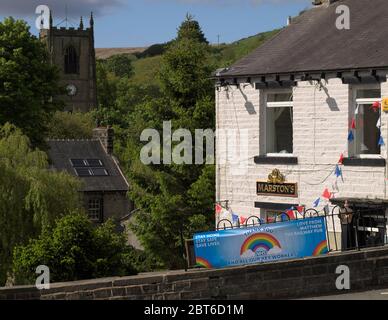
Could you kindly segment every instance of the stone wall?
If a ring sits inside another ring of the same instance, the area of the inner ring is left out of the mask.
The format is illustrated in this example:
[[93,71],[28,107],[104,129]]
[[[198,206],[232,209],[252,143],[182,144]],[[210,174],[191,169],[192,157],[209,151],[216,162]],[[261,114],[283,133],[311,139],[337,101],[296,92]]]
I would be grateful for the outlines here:
[[383,247],[378,249],[332,254],[325,256],[266,264],[251,265],[225,269],[213,270],[169,271],[171,272],[152,273],[120,278],[111,278],[65,283],[52,284],[49,290],[39,291],[33,287],[24,287],[4,288],[0,289],[0,299],[108,299],[112,300],[121,299],[163,300],[222,299],[269,299],[296,298],[343,293],[350,293],[336,290],[335,281],[338,276],[334,272],[339,265],[347,265],[350,269],[351,291],[357,291],[388,287],[388,247]]

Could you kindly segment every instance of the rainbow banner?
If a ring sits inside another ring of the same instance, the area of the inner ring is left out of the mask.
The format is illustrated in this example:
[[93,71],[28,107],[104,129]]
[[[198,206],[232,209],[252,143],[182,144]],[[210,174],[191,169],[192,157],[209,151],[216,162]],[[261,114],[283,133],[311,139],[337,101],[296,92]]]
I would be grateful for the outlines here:
[[307,219],[268,224],[253,227],[218,231],[196,234],[194,237],[195,250],[197,265],[206,268],[218,268],[248,264],[266,262],[300,258],[311,256],[316,256],[328,253],[325,224],[324,217],[317,217]]

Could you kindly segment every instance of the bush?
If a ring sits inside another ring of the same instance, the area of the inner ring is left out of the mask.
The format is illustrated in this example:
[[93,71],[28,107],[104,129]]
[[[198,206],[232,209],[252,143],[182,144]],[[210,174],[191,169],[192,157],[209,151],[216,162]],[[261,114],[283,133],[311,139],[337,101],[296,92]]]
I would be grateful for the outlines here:
[[38,265],[45,265],[49,267],[50,271],[50,282],[72,281],[102,277],[132,275],[137,273],[128,258],[128,253],[132,248],[127,246],[124,234],[115,233],[115,224],[111,220],[100,226],[94,227],[85,214],[71,214],[58,220],[53,230],[46,232],[37,240],[31,240],[28,245],[16,247],[14,251],[14,260],[13,271],[15,280],[17,284],[29,284],[33,283],[36,276],[35,271]]
[[95,126],[95,122],[92,113],[88,113],[74,112],[76,113],[62,112],[59,111],[55,113],[48,126],[48,138],[57,139],[88,139],[92,138],[92,131]]

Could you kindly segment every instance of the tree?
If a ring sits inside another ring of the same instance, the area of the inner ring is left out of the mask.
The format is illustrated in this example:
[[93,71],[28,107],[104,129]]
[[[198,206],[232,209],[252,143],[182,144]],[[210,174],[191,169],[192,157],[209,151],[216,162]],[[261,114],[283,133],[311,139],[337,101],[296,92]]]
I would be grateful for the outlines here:
[[42,42],[30,33],[29,28],[25,22],[11,18],[7,18],[2,22],[0,22],[0,125],[10,122],[20,128],[31,140],[33,144],[39,144],[43,142],[47,128],[47,124],[53,112],[60,109],[62,104],[53,98],[64,92],[58,83],[59,76],[56,68],[49,63],[48,54],[46,47]]
[[97,84],[97,89],[99,108],[110,108],[114,106],[117,95],[116,90],[117,92],[117,80],[115,76],[109,73],[108,69],[106,65],[103,60],[98,60],[96,64]]
[[132,59],[130,55],[126,54],[117,54],[119,55],[114,55],[110,57],[105,61],[108,71],[113,73],[114,74],[118,77],[125,77],[130,78],[133,74]]
[[131,182],[131,195],[137,206],[141,211],[132,227],[138,236],[146,250],[159,259],[168,268],[181,268],[184,264],[181,240],[181,232],[186,239],[192,237],[193,233],[210,229],[213,223],[213,207],[215,191],[214,184],[214,165],[144,165],[139,159],[140,151],[143,145],[139,143],[139,137],[142,131],[147,128],[152,128],[162,132],[162,121],[172,120],[173,129],[184,128],[190,130],[193,135],[195,129],[214,129],[214,88],[210,76],[213,68],[209,62],[209,47],[197,22],[188,17],[180,27],[177,38],[170,44],[162,59],[160,74],[160,81],[162,85],[161,97],[157,99],[150,99],[136,106],[130,116],[130,127],[127,131],[126,140],[126,145],[120,152],[122,163],[127,165],[126,170]]
[[190,15],[192,14],[187,14],[186,16],[186,20],[183,22],[178,30],[178,35],[177,40],[179,41],[183,39],[194,40],[192,41],[208,44],[208,42],[203,32],[202,31],[198,21],[194,20],[194,16]]
[[7,124],[0,128],[0,247],[0,287],[5,282],[12,263],[12,250],[17,245],[27,243],[30,238],[37,237],[52,226],[57,218],[74,211],[82,211],[82,205],[78,191],[82,187],[79,180],[63,172],[59,173],[47,170],[48,166],[47,156],[44,152],[31,148],[29,140],[19,129],[12,125]]
[[65,216],[57,221],[53,230],[43,233],[39,239],[30,241],[28,245],[15,247],[13,270],[17,284],[31,284],[36,276],[35,270],[38,265],[47,265],[50,269],[50,282],[71,281],[104,277],[131,275],[136,273],[128,257],[134,249],[126,245],[126,239],[124,234],[115,232],[115,224],[110,220],[100,226],[96,227],[92,224],[86,215],[77,213]]
[[85,113],[77,112],[73,113],[57,111],[53,116],[51,120],[48,125],[48,130],[47,137],[54,139],[91,139],[93,135],[92,132],[96,125],[95,122],[93,113]]

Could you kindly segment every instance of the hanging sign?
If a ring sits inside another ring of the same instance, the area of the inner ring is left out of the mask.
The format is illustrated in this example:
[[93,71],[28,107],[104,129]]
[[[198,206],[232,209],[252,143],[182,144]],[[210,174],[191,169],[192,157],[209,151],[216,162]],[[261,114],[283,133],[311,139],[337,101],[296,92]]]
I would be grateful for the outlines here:
[[386,97],[382,99],[382,108],[383,112],[388,112],[388,98]]
[[298,197],[297,188],[297,183],[286,183],[284,175],[280,173],[279,169],[274,169],[268,177],[268,181],[257,181],[257,195],[277,196],[294,197]]

